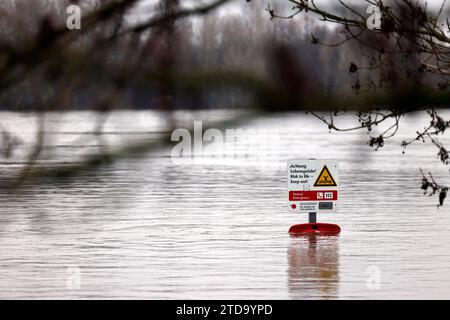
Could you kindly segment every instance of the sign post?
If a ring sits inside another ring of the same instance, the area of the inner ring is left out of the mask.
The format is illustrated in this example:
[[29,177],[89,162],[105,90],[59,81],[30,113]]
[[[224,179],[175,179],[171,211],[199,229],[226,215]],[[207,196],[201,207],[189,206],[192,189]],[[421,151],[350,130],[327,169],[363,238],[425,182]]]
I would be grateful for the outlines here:
[[288,163],[288,210],[293,213],[308,213],[309,217],[309,223],[293,225],[289,230],[289,234],[338,234],[340,231],[340,226],[333,224],[321,223],[317,223],[317,213],[325,213],[336,212],[339,207],[339,162],[335,160],[290,160]]

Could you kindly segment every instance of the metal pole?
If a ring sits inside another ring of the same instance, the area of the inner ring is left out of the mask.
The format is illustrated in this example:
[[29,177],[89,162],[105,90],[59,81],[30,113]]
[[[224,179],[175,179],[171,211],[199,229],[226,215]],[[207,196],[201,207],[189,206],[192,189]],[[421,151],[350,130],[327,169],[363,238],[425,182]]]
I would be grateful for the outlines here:
[[315,212],[310,212],[309,215],[309,223],[316,223],[317,221],[317,213]]

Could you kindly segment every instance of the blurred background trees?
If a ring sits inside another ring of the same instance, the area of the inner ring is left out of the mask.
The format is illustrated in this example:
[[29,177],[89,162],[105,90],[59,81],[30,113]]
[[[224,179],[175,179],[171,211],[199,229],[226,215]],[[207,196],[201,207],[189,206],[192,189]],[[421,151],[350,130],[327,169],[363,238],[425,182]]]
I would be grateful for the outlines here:
[[[147,2],[143,6],[142,1],[74,1],[81,6],[84,16],[82,31],[70,31],[65,28],[66,8],[72,1],[39,0],[31,2],[24,0],[8,0],[0,4],[1,43],[2,89],[0,108],[8,110],[34,111],[38,107],[30,88],[32,77],[40,84],[39,91],[53,91],[58,85],[66,88],[67,94],[63,99],[53,103],[46,102],[40,107],[46,110],[109,109],[113,108],[110,102],[95,102],[101,92],[116,92],[119,85],[121,94],[114,97],[114,105],[119,108],[154,109],[164,105],[157,89],[160,79],[155,73],[167,73],[162,64],[175,65],[182,74],[206,72],[216,80],[200,84],[188,77],[169,93],[163,93],[166,98],[169,94],[176,108],[208,108],[256,106],[248,101],[248,87],[243,93],[240,78],[235,74],[233,79],[223,76],[224,71],[253,77],[255,81],[263,81],[274,90],[284,91],[277,79],[281,55],[288,54],[296,57],[295,62],[305,77],[314,82],[313,88],[321,93],[349,92],[348,58],[353,56],[351,47],[334,50],[311,43],[310,33],[313,32],[324,39],[335,39],[337,31],[312,19],[271,22],[262,2],[239,3],[230,10],[195,11],[187,12],[177,1]],[[224,94],[222,89],[214,92],[214,86],[220,87],[223,82],[234,87]],[[169,49],[177,52],[170,58]],[[296,109],[295,104],[284,108]],[[175,15],[172,22],[169,15]],[[137,74],[133,68],[140,70]],[[175,78],[181,75],[171,75]],[[49,92],[47,98],[53,95]],[[187,17],[182,19],[178,15]]]
[[[426,140],[434,144],[443,163],[448,164],[448,151],[438,139],[450,124],[438,114],[437,107],[447,107],[449,101],[448,90],[450,63],[448,8],[445,0],[428,5],[427,1],[336,1],[281,0],[268,2],[241,0],[182,1],[178,0],[4,0],[0,4],[0,110],[32,112],[55,111],[92,110],[102,114],[119,109],[162,110],[170,120],[172,111],[180,109],[246,108],[255,112],[308,111],[325,123],[325,130],[366,130],[370,133],[373,127],[391,121],[387,130],[378,135],[370,135],[368,144],[376,149],[383,147],[386,140],[395,135],[402,115],[412,112],[427,112],[430,117],[430,126],[402,144],[403,149],[417,141]],[[72,4],[80,5],[82,16],[82,30],[69,30],[66,26],[66,8]],[[360,125],[354,128],[339,128],[334,120],[340,111],[356,111]],[[18,140],[0,125],[3,157],[8,157]],[[380,28],[368,29],[368,6],[376,6],[382,16]],[[39,157],[44,141],[45,128],[43,121],[34,148],[29,157],[30,165]],[[445,198],[447,188],[431,181],[429,175],[424,175],[424,189]],[[103,119],[100,115],[97,131],[101,132]],[[104,159],[103,153],[93,163]]]

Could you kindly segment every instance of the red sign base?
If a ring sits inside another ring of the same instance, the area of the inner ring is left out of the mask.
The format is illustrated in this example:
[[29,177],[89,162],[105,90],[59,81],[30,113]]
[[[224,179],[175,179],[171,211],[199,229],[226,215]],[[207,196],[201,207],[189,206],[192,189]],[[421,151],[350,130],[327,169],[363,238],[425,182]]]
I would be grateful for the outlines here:
[[321,223],[307,223],[305,224],[297,224],[290,227],[289,232],[290,236],[307,235],[312,235],[310,234],[319,235],[335,235],[339,234],[341,230],[339,226],[335,224]]

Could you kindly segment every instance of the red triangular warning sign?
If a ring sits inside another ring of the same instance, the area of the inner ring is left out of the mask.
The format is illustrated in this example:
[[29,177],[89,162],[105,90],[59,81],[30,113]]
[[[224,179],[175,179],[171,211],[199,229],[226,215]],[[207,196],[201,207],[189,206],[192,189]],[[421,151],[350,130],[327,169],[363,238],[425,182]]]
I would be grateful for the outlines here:
[[324,165],[324,166],[315,182],[314,186],[316,187],[321,186],[337,186],[337,185],[330,172],[326,165]]

